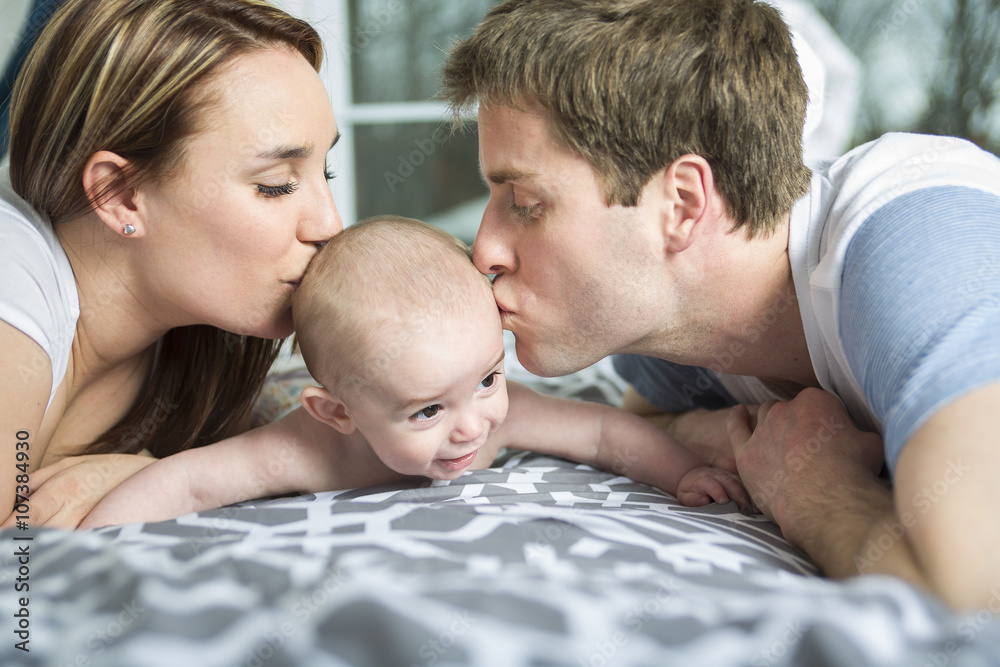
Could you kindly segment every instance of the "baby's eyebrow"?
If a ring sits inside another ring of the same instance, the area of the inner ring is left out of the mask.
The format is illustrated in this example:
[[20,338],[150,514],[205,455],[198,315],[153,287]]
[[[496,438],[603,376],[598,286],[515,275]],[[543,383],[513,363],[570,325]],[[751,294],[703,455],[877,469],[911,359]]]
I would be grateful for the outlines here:
[[505,350],[502,349],[499,355],[492,364],[489,365],[487,373],[488,373],[499,364],[504,361],[505,357]]
[[420,398],[409,400],[399,405],[398,406],[395,411],[398,413],[412,413],[418,408],[434,404],[440,401],[441,395],[424,398]]
[[[414,411],[418,408],[433,404],[439,402],[443,395],[435,395],[423,398],[412,399],[398,405],[395,412],[402,413],[409,413]],[[487,370],[483,373],[483,377],[487,375],[498,365],[505,359],[505,350],[501,350],[497,358],[489,365]]]

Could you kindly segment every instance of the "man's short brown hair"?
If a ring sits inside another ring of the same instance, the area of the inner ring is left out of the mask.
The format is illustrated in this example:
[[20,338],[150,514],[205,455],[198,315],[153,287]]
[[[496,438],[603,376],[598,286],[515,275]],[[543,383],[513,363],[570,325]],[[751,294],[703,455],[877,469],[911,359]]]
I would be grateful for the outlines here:
[[808,187],[810,172],[803,164],[801,141],[808,94],[787,27],[773,6],[751,0],[507,0],[490,11],[472,36],[454,46],[445,65],[443,96],[456,114],[479,102],[517,107],[536,99],[550,114],[554,138],[589,160],[601,178],[607,205],[636,206],[643,188],[654,174],[685,154],[698,154],[709,162],[717,187],[736,226],[747,225],[752,235],[770,232]]

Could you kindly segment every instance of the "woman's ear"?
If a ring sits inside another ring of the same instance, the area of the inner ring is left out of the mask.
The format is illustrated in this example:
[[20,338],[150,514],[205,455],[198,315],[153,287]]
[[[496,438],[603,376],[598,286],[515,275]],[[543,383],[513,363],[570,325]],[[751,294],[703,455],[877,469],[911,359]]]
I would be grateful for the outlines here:
[[714,192],[714,182],[711,167],[703,157],[693,154],[689,154],[680,157],[658,175],[661,180],[663,198],[662,219],[664,238],[664,247],[667,252],[680,252],[689,247],[696,237],[711,210],[711,203]]
[[121,182],[125,177],[128,160],[111,151],[98,151],[93,154],[84,166],[82,181],[85,193],[94,210],[100,218],[114,233],[122,236],[135,237],[142,237],[146,230],[136,205],[134,188],[121,188]]
[[352,435],[357,428],[346,404],[321,387],[307,387],[301,392],[300,400],[304,408],[314,419],[327,424],[345,435]]

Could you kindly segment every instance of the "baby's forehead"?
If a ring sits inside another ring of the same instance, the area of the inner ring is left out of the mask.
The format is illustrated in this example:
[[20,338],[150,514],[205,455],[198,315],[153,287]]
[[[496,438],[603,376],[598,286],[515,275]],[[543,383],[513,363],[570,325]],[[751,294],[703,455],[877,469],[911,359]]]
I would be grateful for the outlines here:
[[466,295],[468,299],[437,299],[432,295],[418,297],[406,307],[382,311],[380,316],[373,316],[370,312],[361,337],[363,344],[353,352],[356,360],[353,370],[357,375],[357,388],[378,394],[386,389],[397,390],[395,374],[400,364],[425,363],[428,357],[452,358],[461,356],[467,348],[462,341],[473,343],[472,349],[486,349],[494,339],[496,349],[489,353],[502,356],[503,349],[502,328],[490,286],[488,281],[476,289],[468,287],[456,291],[455,296]]
[[410,289],[397,291],[388,302],[384,302],[377,312],[370,311],[371,316],[370,328],[378,330],[405,328],[418,332],[424,331],[431,324],[462,321],[483,322],[484,327],[495,323],[484,321],[483,314],[495,311],[496,307],[490,283],[485,277],[464,275],[453,281],[438,281],[431,283],[414,283]]

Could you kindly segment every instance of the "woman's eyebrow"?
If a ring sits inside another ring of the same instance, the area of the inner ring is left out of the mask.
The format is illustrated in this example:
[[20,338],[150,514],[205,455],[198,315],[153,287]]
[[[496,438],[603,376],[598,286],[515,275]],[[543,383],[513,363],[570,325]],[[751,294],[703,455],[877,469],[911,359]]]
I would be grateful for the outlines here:
[[[260,152],[257,157],[264,160],[277,160],[300,159],[308,157],[312,154],[313,149],[312,145],[280,145]],[[330,150],[339,142],[342,135],[339,132],[331,143]]]
[[262,152],[258,154],[258,157],[265,160],[277,160],[298,159],[308,157],[312,152],[312,146],[296,146],[287,145],[283,146],[278,146]]

